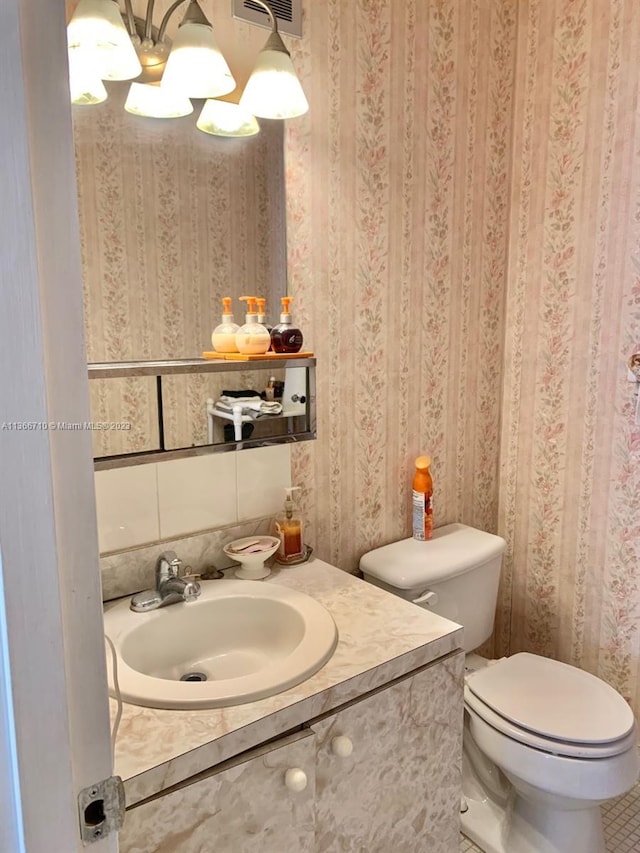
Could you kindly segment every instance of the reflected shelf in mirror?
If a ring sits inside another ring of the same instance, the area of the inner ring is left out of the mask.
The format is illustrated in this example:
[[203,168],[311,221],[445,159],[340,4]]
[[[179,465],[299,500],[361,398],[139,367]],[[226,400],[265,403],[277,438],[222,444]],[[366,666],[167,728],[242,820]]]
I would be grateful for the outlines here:
[[[114,441],[127,434],[125,429],[143,436],[140,443],[109,443],[109,423],[97,427],[93,437],[104,440],[101,446],[94,440],[94,467],[98,470],[183,458],[217,452],[225,452],[315,439],[316,434],[315,389],[315,358],[291,356],[250,362],[220,361],[200,358],[168,360],[89,363],[88,372],[92,387],[100,387],[108,382],[119,381],[131,385],[133,397],[142,377],[156,386],[146,388],[149,397],[155,395],[155,409],[157,417],[152,430],[140,430],[137,425],[122,421],[114,426]],[[282,390],[282,411],[264,417],[260,415],[250,422],[244,420],[240,441],[232,423],[223,427],[224,422],[209,417],[212,399],[227,393],[243,392],[253,384],[256,394],[275,382]],[[193,389],[184,383],[197,383],[202,395],[201,405],[194,407],[185,406],[184,399],[194,399]],[[186,425],[175,423],[175,411],[186,411]],[[93,423],[100,424],[99,413],[92,407]],[[235,391],[221,391],[227,385],[235,386]],[[221,425],[213,428],[213,420]],[[148,407],[143,406],[142,410],[146,415]]]

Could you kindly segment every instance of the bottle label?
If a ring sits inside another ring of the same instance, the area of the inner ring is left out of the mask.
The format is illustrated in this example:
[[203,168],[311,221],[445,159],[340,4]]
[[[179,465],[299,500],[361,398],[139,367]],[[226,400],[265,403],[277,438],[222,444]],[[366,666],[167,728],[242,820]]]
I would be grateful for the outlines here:
[[303,338],[302,333],[298,330],[290,330],[282,333],[282,338],[285,345],[289,347],[296,346],[299,348],[301,347],[303,342]]
[[433,519],[433,501],[431,496],[413,489],[412,494],[412,508],[413,536],[416,540],[423,541],[432,539]]

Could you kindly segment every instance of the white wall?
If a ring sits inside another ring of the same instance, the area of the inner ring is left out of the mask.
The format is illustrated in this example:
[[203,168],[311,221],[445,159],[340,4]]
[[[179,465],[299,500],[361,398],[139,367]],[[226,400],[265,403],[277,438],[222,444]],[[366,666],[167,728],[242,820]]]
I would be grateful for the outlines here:
[[[15,730],[25,842],[28,853],[70,853],[81,848],[76,800],[79,790],[111,775],[109,725],[90,434],[18,429],[3,425],[89,420],[88,383],[82,329],[82,301],[74,162],[67,74],[64,5],[46,0],[2,0],[0,7],[0,175],[0,465],[0,533]],[[93,853],[117,850],[115,837],[96,842]]]

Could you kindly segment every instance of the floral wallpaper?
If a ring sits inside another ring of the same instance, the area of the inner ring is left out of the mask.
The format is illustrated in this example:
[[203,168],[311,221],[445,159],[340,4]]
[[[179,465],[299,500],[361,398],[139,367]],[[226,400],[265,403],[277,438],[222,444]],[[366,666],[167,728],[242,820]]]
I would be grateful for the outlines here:
[[627,381],[626,361],[640,346],[640,126],[638,120],[640,9],[632,0],[531,0],[519,4],[513,167],[510,213],[499,528],[510,544],[497,631],[499,651],[524,649],[562,659],[594,672],[614,686],[640,711],[640,430],[634,422],[634,385]]
[[506,283],[510,157],[516,42],[515,4],[510,0],[362,0],[348,2],[304,3],[304,39],[288,42],[311,104],[309,115],[286,124],[289,286],[296,297],[296,316],[318,356],[318,440],[294,449],[294,481],[303,487],[308,536],[320,556],[348,570],[355,570],[362,552],[410,534],[410,490],[415,455],[432,454],[437,525],[460,519],[491,531],[497,528],[500,397],[503,353],[503,308]]
[[436,524],[459,520],[503,534],[508,544],[492,653],[503,654],[525,649],[571,662],[606,678],[640,711],[640,432],[634,421],[634,386],[626,380],[626,359],[640,347],[640,142],[639,105],[640,7],[632,0],[362,0],[349,4],[307,1],[303,41],[290,45],[312,106],[309,115],[287,125],[286,154],[290,286],[297,297],[297,314],[318,355],[319,441],[295,449],[294,480],[302,485],[310,540],[321,557],[352,571],[365,550],[410,534],[409,495],[413,456],[427,451],[433,455]]

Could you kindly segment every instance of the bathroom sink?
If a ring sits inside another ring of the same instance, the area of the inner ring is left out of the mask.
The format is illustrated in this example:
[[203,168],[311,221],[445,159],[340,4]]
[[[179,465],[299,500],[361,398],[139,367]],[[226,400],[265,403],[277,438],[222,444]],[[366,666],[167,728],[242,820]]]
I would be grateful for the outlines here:
[[[170,709],[215,708],[245,703],[279,693],[305,680],[322,667],[332,655],[337,643],[337,629],[329,612],[310,596],[277,584],[243,580],[203,581],[201,596],[193,602],[182,602],[144,613],[131,612],[128,598],[105,610],[104,629],[116,648],[119,688],[124,701],[140,705]],[[112,659],[108,650],[109,693],[115,696]]]

